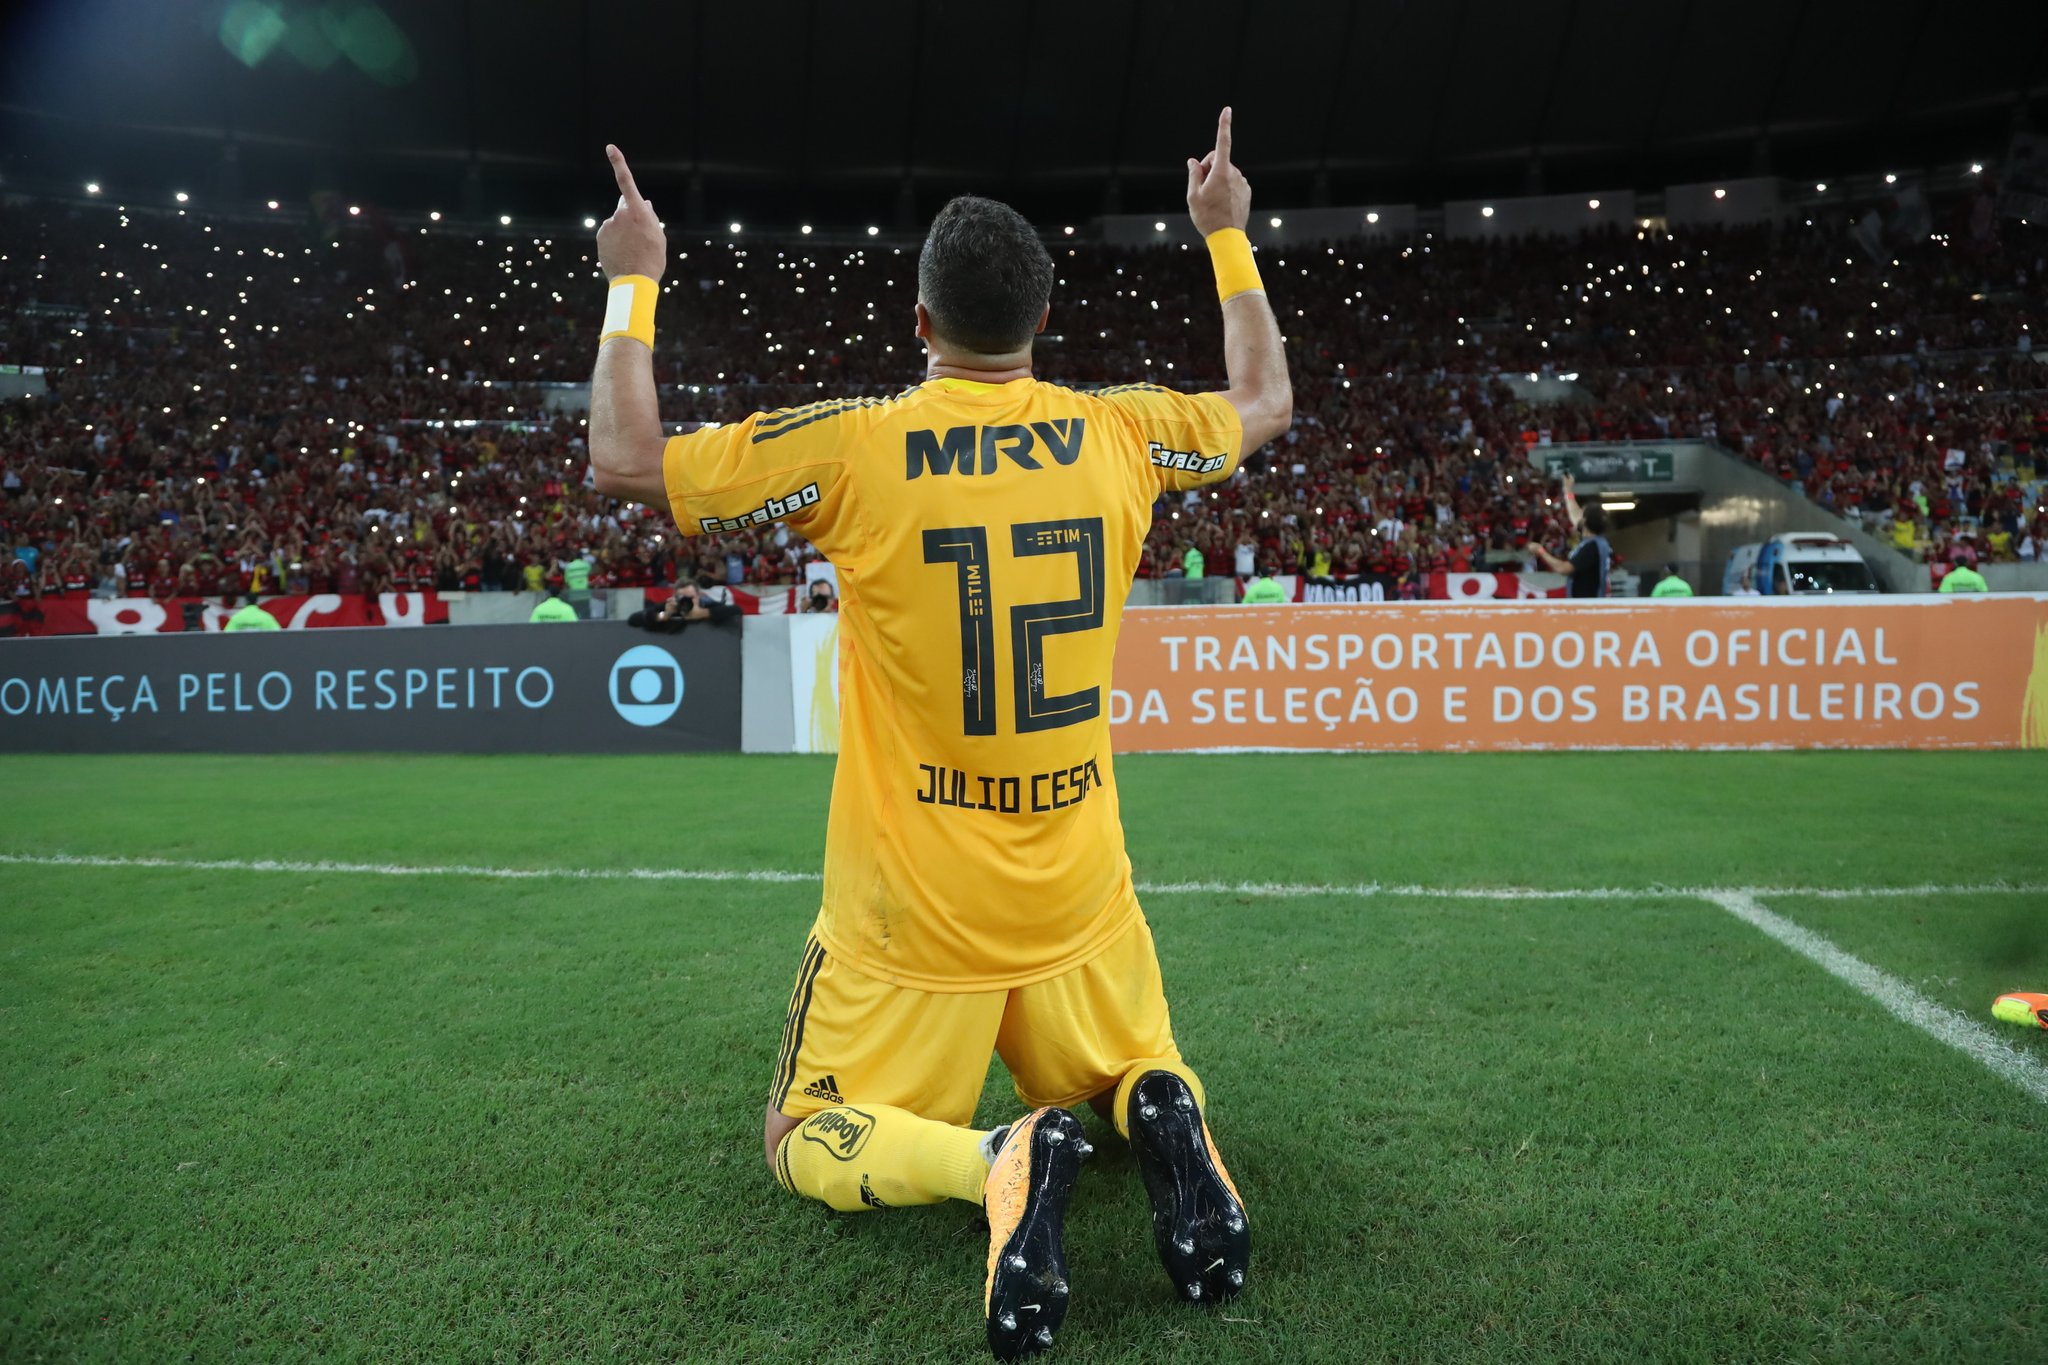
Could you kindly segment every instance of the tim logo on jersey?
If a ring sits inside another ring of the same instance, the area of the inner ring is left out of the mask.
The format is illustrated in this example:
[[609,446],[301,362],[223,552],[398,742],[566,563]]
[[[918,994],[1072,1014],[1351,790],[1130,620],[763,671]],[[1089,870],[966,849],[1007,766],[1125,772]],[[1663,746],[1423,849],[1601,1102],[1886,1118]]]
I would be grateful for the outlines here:
[[1085,418],[1074,417],[1026,424],[953,427],[940,434],[930,430],[917,430],[906,433],[906,479],[913,480],[928,472],[934,475],[990,475],[997,471],[999,456],[1028,471],[1045,468],[1038,457],[1041,453],[1060,466],[1072,465],[1080,453],[1085,431]]

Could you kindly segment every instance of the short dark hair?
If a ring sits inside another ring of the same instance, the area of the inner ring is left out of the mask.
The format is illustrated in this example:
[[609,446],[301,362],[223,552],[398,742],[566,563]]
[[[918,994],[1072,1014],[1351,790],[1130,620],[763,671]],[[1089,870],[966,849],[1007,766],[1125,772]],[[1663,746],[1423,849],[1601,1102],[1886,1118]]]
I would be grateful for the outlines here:
[[1584,509],[1584,525],[1592,535],[1602,535],[1608,530],[1608,519],[1604,508],[1598,504],[1594,504]]
[[1055,273],[1049,253],[1027,220],[1007,204],[965,194],[949,201],[932,222],[918,262],[918,296],[930,315],[933,330],[948,341],[980,354],[1001,355],[1027,348],[1049,301]]

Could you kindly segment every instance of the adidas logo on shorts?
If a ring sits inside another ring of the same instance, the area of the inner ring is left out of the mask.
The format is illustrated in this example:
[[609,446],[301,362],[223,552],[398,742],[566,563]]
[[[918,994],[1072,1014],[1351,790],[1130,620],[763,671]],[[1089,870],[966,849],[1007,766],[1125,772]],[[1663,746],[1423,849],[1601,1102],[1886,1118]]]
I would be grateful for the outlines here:
[[835,1105],[845,1104],[845,1100],[838,1090],[836,1076],[828,1075],[806,1085],[802,1090],[803,1095],[824,1100]]

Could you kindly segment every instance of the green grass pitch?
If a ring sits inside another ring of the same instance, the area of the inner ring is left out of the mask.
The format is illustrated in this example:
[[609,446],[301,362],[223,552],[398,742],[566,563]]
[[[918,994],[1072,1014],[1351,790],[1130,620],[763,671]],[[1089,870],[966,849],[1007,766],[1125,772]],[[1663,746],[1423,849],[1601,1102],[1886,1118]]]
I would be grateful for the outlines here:
[[[2048,1103],[1686,888],[1760,887],[1764,906],[2004,1038],[2019,1074],[2048,1077],[2048,1038],[1989,1020],[1997,991],[2048,988],[2048,765],[2038,753],[1168,757],[1118,762],[1130,848],[1141,883],[1288,883],[1297,891],[1166,891],[1147,896],[1183,1050],[1209,1082],[1212,1121],[1254,1216],[1254,1285],[1221,1311],[1180,1305],[1156,1267],[1133,1163],[1114,1137],[1099,1142],[1068,1226],[1075,1303],[1054,1358],[1072,1361],[2037,1360],[2048,1358]],[[760,1107],[816,883],[646,881],[194,868],[193,861],[275,859],[383,865],[815,871],[821,854],[830,761],[795,758],[9,758],[3,854],[171,859],[161,867],[0,865],[0,1361],[972,1361],[984,1356],[978,1314],[985,1236],[969,1205],[840,1216],[779,1193],[759,1157]],[[1612,895],[1501,901],[1359,886],[1592,889]],[[1815,898],[1782,889],[1986,885],[2036,888]],[[998,1066],[981,1107],[991,1124],[1015,1112]]]

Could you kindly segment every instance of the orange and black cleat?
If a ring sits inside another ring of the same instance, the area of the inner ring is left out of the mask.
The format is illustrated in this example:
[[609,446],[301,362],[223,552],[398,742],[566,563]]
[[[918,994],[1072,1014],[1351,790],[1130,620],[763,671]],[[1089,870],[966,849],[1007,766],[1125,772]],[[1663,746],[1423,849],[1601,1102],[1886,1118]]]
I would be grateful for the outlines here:
[[1092,1152],[1077,1118],[1064,1108],[1048,1107],[1036,1110],[1010,1126],[994,1156],[983,1191],[990,1232],[985,1305],[988,1345],[997,1360],[1014,1360],[1049,1350],[1063,1321],[1071,1295],[1063,1249],[1063,1219],[1081,1164]]
[[2048,993],[2014,992],[1998,996],[1993,1005],[1993,1016],[2003,1021],[2024,1026],[2035,1025],[2048,1030]]
[[1250,1235],[1246,1211],[1216,1149],[1192,1092],[1182,1077],[1160,1070],[1141,1077],[1130,1094],[1126,1121],[1133,1151],[1152,1205],[1155,1242],[1163,1265],[1177,1292],[1190,1303],[1222,1302],[1242,1291],[1249,1268]]

